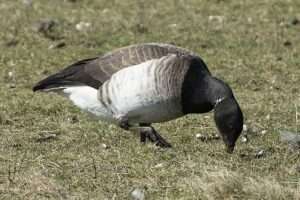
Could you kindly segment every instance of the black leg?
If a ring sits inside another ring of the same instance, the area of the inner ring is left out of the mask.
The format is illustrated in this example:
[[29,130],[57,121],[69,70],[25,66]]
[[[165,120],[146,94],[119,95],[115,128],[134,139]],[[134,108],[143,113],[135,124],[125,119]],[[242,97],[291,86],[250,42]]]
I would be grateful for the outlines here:
[[140,131],[140,141],[141,143],[145,143],[147,138],[147,135],[144,131]]
[[[169,143],[158,133],[156,131],[151,125],[152,124],[140,123],[138,128],[139,130],[140,137],[140,141],[141,143],[145,143],[147,139],[151,142],[156,144],[158,146],[163,148],[167,148],[172,147],[170,143]],[[126,118],[124,118],[118,123],[119,127],[125,130],[129,130],[132,128]]]
[[140,132],[140,141],[143,143],[145,143],[147,138],[150,142],[157,144],[155,145],[159,146],[163,148],[167,148],[172,147],[170,143],[169,143],[158,133],[156,131],[150,124],[140,124],[141,129]]
[[121,120],[118,125],[119,125],[119,127],[125,130],[129,130],[130,126],[128,120],[124,119],[125,120]]

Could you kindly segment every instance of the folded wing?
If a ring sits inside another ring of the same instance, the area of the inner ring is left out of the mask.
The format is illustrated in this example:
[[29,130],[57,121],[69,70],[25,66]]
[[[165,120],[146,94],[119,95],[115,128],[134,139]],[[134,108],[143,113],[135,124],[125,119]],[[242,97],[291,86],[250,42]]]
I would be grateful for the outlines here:
[[153,43],[142,44],[134,45],[122,48],[116,50],[99,57],[88,59],[82,60],[71,65],[62,70],[61,71],[46,78],[37,83],[33,88],[33,91],[44,90],[50,90],[63,88],[73,86],[82,86],[86,85],[97,89],[116,72],[124,68],[140,64],[147,61],[160,58],[169,54],[186,55],[197,55],[192,52],[182,48],[167,44]]

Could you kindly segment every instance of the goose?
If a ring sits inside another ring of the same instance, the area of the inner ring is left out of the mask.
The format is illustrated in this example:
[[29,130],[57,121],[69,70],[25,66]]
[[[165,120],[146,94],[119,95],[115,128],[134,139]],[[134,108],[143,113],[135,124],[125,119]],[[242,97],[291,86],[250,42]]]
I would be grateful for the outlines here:
[[81,60],[40,81],[33,87],[33,91],[54,92],[61,94],[82,110],[91,114],[100,120],[114,124],[125,130],[137,130],[140,136],[140,140],[143,144],[148,140],[161,147],[172,147],[153,127],[152,124],[169,121],[193,113],[205,113],[214,110],[214,120],[219,133],[225,145],[225,149],[229,154],[234,151],[235,143],[242,131],[243,123],[243,115],[240,107],[231,89],[228,84],[212,75],[203,60],[195,53],[184,48],[169,44],[157,43],[146,43],[132,45],[115,50],[98,57]]

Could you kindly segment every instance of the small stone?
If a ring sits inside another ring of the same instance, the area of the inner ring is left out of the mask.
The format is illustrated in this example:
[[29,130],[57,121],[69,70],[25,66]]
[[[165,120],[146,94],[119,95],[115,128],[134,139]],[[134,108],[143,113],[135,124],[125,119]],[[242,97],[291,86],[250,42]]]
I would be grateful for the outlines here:
[[282,27],[286,25],[285,24],[284,22],[280,22],[279,25],[280,26]]
[[220,23],[222,23],[224,20],[224,16],[209,16],[208,20],[209,18],[209,21],[216,21]]
[[241,137],[241,142],[246,143],[248,142],[248,137],[245,135]]
[[220,135],[218,134],[216,134],[212,136],[212,139],[219,140],[220,139]]
[[248,131],[248,128],[246,124],[244,124],[243,127],[243,131],[246,132]]
[[75,115],[66,119],[68,120],[68,121],[73,124],[79,122],[79,120],[77,116]]
[[196,133],[196,138],[202,140],[200,141],[205,141],[207,138],[203,135],[199,133],[197,135]]
[[260,157],[264,156],[265,152],[264,150],[260,150],[255,154],[255,158],[262,158]]
[[109,149],[109,146],[104,143],[101,144],[102,148],[107,149]]
[[131,194],[131,199],[134,200],[143,200],[145,199],[145,195],[144,190],[139,188],[136,188],[132,190],[130,196]]
[[220,139],[220,135],[219,134],[207,135],[202,135],[201,133],[197,133],[199,134],[196,134],[195,138],[196,136],[196,138],[201,140],[202,141],[218,140]]
[[262,130],[261,133],[263,135],[265,135],[267,132],[267,130]]
[[87,22],[78,22],[80,23],[76,24],[75,28],[79,31],[84,31],[88,29],[91,25],[91,23]]
[[162,168],[163,167],[163,163],[159,163],[157,164],[152,168]]
[[66,45],[66,43],[64,42],[57,42],[59,43],[52,44],[47,48],[52,49],[53,49],[65,47]]
[[269,113],[266,117],[266,120],[270,120],[270,115]]
[[109,13],[109,9],[107,8],[106,8],[102,10],[103,15],[104,14]]
[[252,126],[250,130],[251,133],[253,134],[257,134],[259,132],[259,128],[256,126]]
[[40,142],[40,143],[44,142],[48,142],[48,141],[57,139],[58,133],[52,132],[44,131],[40,133],[39,134],[40,137],[36,139],[36,142]]
[[276,80],[275,78],[273,79],[272,79],[271,83],[274,84],[275,84]]
[[13,77],[13,72],[11,71],[7,73],[9,74],[8,75],[10,78]]

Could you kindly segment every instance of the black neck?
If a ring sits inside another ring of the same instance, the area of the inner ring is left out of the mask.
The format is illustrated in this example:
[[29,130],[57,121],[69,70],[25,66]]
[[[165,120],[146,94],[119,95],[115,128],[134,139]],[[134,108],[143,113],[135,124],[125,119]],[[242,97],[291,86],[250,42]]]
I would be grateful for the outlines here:
[[215,108],[216,105],[226,98],[231,98],[233,95],[231,90],[227,84],[220,80],[214,77],[207,73],[202,73],[198,71],[200,70],[195,69],[191,70],[191,68],[187,73],[185,79],[182,89],[182,106],[184,114],[193,113],[205,113],[210,111]]

